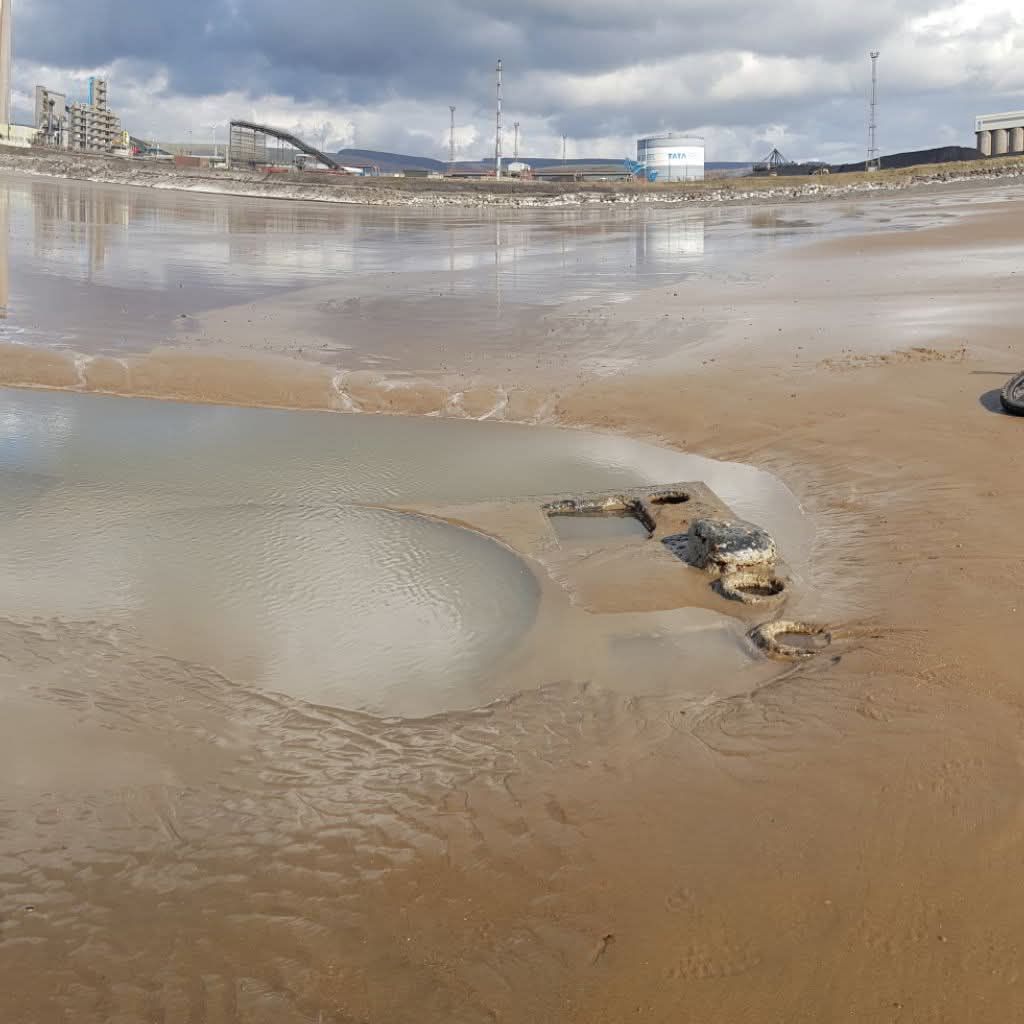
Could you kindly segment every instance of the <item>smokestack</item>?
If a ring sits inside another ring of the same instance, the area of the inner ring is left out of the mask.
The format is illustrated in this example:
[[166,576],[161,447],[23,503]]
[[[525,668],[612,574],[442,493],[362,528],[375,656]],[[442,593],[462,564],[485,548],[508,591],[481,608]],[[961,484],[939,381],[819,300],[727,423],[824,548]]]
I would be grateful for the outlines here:
[[502,62],[499,58],[497,63],[496,72],[496,132],[495,155],[495,165],[496,177],[500,179],[502,172]]
[[12,15],[11,6],[12,0],[0,0],[0,124],[9,126],[11,119],[11,75],[12,53]]

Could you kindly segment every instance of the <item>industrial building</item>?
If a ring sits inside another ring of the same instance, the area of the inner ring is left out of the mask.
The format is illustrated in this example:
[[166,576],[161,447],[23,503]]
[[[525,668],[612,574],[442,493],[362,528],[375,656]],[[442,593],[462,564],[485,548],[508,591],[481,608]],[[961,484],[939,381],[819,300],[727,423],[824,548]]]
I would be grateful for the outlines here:
[[632,180],[633,174],[621,164],[596,164],[555,165],[533,169],[529,176],[534,180],[548,182],[564,183]]
[[997,114],[983,115],[976,118],[976,129],[977,151],[983,157],[1013,154],[1024,154],[1024,111]]
[[[227,154],[227,162],[230,167],[245,167],[254,168],[284,165],[303,169],[307,158],[311,158],[330,170],[337,171],[345,170],[337,160],[314,147],[295,134],[287,130],[246,120],[231,120],[229,127],[229,140]],[[279,148],[273,157],[268,148],[268,137],[284,144],[287,148],[282,152]]]
[[73,103],[68,109],[68,148],[100,152],[109,152],[122,147],[122,132],[120,119],[108,106],[106,80],[90,77],[88,103]]
[[35,92],[33,124],[43,136],[44,140],[51,142],[55,145],[65,145],[68,121],[67,99],[65,94],[51,90],[44,86],[36,85]]
[[705,178],[705,146],[703,138],[670,132],[641,137],[637,142],[637,162],[643,165],[648,175],[656,173],[655,181],[699,181]]
[[119,117],[109,108],[107,81],[92,76],[89,80],[88,102],[68,102],[65,95],[38,84],[35,89],[34,124],[39,140],[46,144],[62,148],[108,153],[125,149],[126,141]]

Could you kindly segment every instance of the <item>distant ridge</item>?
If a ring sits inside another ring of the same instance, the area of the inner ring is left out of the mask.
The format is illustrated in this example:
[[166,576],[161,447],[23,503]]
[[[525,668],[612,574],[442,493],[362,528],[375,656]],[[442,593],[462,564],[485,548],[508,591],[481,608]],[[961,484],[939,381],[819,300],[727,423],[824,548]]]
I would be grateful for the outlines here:
[[438,160],[426,157],[363,149],[345,148],[337,151],[335,155],[341,163],[348,163],[359,166],[364,165],[378,166],[383,171],[396,171],[406,169],[420,169],[438,171],[444,171],[447,165]]
[[[899,169],[924,164],[954,162],[980,159],[976,149],[960,146],[947,146],[930,149],[904,152],[881,157],[881,169]],[[831,169],[833,173],[864,171],[864,160],[840,165],[833,165]]]
[[[447,162],[427,157],[364,149],[346,148],[337,151],[335,155],[340,162],[357,166],[370,165],[378,167],[384,172],[394,172],[410,169],[444,172],[449,168]],[[596,165],[621,165],[626,157],[596,157],[565,160],[565,165],[582,167]],[[462,160],[455,163],[456,170],[474,172],[493,170],[493,160],[482,160],[468,161]],[[563,161],[558,158],[533,157],[525,155],[518,158],[532,167],[543,168],[562,165]],[[713,162],[706,162],[707,169],[739,169],[751,167],[750,162]]]

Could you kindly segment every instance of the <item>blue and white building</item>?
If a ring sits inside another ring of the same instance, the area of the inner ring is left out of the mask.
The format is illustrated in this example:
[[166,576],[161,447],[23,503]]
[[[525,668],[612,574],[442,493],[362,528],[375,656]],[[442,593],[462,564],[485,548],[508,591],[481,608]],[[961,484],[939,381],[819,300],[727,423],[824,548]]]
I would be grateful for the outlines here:
[[637,161],[645,166],[648,174],[656,172],[656,181],[703,181],[705,174],[705,144],[703,138],[671,132],[665,132],[640,138],[637,142]]

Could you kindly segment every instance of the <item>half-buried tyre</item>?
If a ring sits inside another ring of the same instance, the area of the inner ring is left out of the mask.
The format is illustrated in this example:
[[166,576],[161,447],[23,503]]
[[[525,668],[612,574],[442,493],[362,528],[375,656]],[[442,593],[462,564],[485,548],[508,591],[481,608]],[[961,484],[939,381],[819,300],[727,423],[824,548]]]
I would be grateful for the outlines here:
[[779,604],[785,597],[785,582],[773,574],[748,571],[740,571],[720,577],[713,583],[713,588],[725,598],[750,605]]
[[809,623],[784,620],[778,620],[760,625],[748,634],[752,641],[770,656],[787,659],[811,657],[826,649],[832,641],[832,635],[825,627]]
[[1000,395],[1000,402],[1004,411],[1012,415],[1024,416],[1024,372],[1021,372],[1010,379],[1003,388]]

